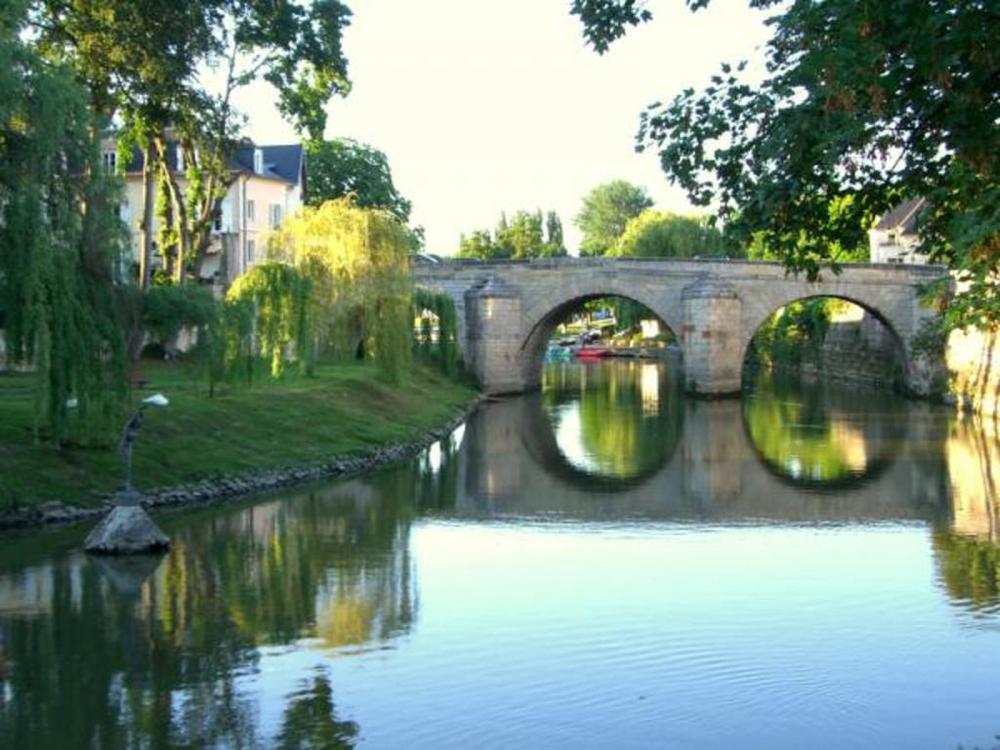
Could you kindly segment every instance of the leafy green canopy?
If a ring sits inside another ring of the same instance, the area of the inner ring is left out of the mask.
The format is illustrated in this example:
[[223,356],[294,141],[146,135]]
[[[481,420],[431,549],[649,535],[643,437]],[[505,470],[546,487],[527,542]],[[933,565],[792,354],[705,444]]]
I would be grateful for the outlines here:
[[350,10],[338,0],[197,0],[31,0],[32,18],[41,36],[41,49],[70,61],[93,95],[95,107],[103,113],[145,117],[151,125],[163,127],[228,107],[231,103],[206,85],[205,67],[221,70],[237,88],[261,77],[276,88],[280,112],[315,138],[321,138],[325,123],[325,104],[334,93],[345,93],[349,87],[341,44],[341,31],[349,22]]
[[612,42],[621,37],[626,31],[628,26],[634,26],[652,19],[652,13],[644,8],[642,0],[572,0],[571,13],[579,17],[584,27],[584,38],[602,55]]
[[307,146],[308,170],[309,180],[307,202],[309,206],[319,206],[329,200],[353,195],[358,207],[386,209],[404,223],[409,221],[411,202],[400,195],[394,184],[386,156],[379,150],[351,139],[344,138],[330,141],[311,141]]
[[97,438],[105,437],[123,402],[125,384],[124,337],[119,323],[126,299],[115,287],[112,275],[121,239],[112,210],[114,189],[98,168],[93,119],[86,97],[65,66],[48,64],[27,41],[25,5],[18,2],[0,4],[0,167],[0,326],[4,327],[9,360],[35,366],[37,375],[36,427],[47,431],[58,444],[71,428],[71,412]]
[[[458,374],[461,366],[459,349],[457,344],[458,336],[456,307],[452,298],[444,293],[431,291],[417,286],[413,292],[413,315],[417,323],[414,333],[415,352],[421,361],[435,365],[445,374],[453,377]],[[436,324],[437,330],[436,337],[433,330]]]
[[[258,79],[275,87],[278,110],[302,132],[321,139],[326,121],[325,105],[334,94],[346,94],[350,87],[341,42],[342,29],[350,22],[350,9],[336,0],[134,0],[31,0],[31,15],[40,50],[50,59],[68,62],[89,91],[93,106],[105,122],[120,126],[118,168],[130,163],[133,149],[143,151],[145,196],[142,221],[141,286],[148,285],[151,249],[152,181],[157,181],[169,210],[162,213],[170,228],[161,238],[169,275],[182,284],[190,271],[198,274],[212,240],[211,231],[222,201],[234,177],[230,162],[244,120],[233,104],[234,93]],[[184,171],[175,170],[174,149],[183,154]]]
[[[318,357],[353,358],[360,347],[390,382],[398,382],[411,358],[413,321],[409,273],[410,231],[386,210],[361,208],[349,197],[308,208],[290,219],[271,239],[268,260],[257,264],[237,278],[200,332],[208,357],[210,385],[240,376],[252,382],[257,357],[267,359],[271,377],[281,377],[293,360],[302,372],[313,374]],[[420,297],[441,320],[441,336],[435,352],[445,373],[454,374],[456,368],[455,313],[450,298]],[[169,294],[154,288],[147,296],[182,302],[193,294],[180,295],[184,288],[172,288]],[[157,317],[171,319],[177,316],[162,313]]]
[[[638,145],[657,149],[667,178],[684,188],[695,205],[717,205],[720,217],[746,240],[756,233],[794,270],[815,278],[831,260],[831,247],[858,247],[876,218],[907,197],[924,196],[930,204],[919,228],[925,250],[958,270],[968,287],[954,299],[948,313],[953,323],[995,326],[1000,319],[1000,291],[996,276],[1000,262],[1000,53],[989,30],[1000,28],[1000,7],[991,0],[881,0],[875,3],[852,0],[750,0],[751,7],[774,10],[769,21],[775,32],[766,49],[768,77],[758,86],[745,81],[745,63],[726,64],[703,90],[686,89],[668,104],[655,104],[642,116]],[[630,26],[650,19],[634,3],[621,0],[590,0],[573,5],[583,22],[585,37],[601,52]],[[828,207],[849,195],[853,199],[834,217]],[[710,0],[687,0],[693,10],[706,6]]]
[[629,220],[637,216],[646,209],[652,207],[653,203],[644,189],[622,180],[617,180],[595,187],[584,199],[582,208],[575,218],[575,222],[582,232],[580,254],[585,256],[604,255],[612,249],[622,235]]
[[518,211],[508,223],[506,213],[502,213],[496,229],[492,235],[488,230],[477,230],[467,237],[463,235],[460,239],[458,257],[486,260],[495,259],[524,259],[540,257],[558,257],[567,255],[564,243],[562,224],[557,212],[550,211],[543,217],[541,209],[534,212]]
[[[303,370],[311,364],[312,336],[312,322],[309,316],[312,286],[309,279],[287,264],[272,261],[257,264],[237,279],[227,292],[226,304],[232,306],[244,305],[253,310],[254,322],[253,330],[260,354],[269,360],[271,376],[278,377],[284,372],[289,351],[292,346]],[[240,357],[241,347],[229,345],[225,354],[227,366],[231,368]],[[231,315],[229,321],[237,324],[237,335],[230,337],[230,341],[237,341],[241,321],[239,315]]]
[[268,253],[272,259],[289,265],[308,282],[308,310],[309,328],[318,344],[342,355],[353,355],[360,340],[366,354],[374,360],[388,381],[398,382],[411,358],[412,309],[410,300],[409,255],[414,242],[412,234],[398,218],[386,210],[361,208],[349,197],[328,202],[317,208],[307,208],[289,219],[272,237]]
[[615,245],[608,251],[608,255],[621,256],[686,258],[720,256],[726,252],[722,233],[710,223],[707,217],[685,216],[649,209],[629,220]]

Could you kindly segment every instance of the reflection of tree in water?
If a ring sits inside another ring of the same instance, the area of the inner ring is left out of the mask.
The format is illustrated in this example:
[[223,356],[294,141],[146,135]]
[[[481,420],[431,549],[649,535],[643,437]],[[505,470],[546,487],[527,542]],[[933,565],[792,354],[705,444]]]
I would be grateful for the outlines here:
[[941,529],[936,529],[932,538],[940,577],[949,596],[975,610],[1000,607],[1000,547],[997,543],[965,536]]
[[459,449],[465,436],[466,426],[462,425],[428,449],[416,460],[405,465],[401,465],[391,472],[378,475],[386,478],[382,481],[394,481],[401,490],[412,492],[414,497],[414,506],[421,515],[442,511],[453,510],[459,487]]
[[360,729],[355,722],[337,720],[333,698],[333,692],[328,675],[321,669],[313,677],[302,681],[300,689],[288,696],[276,747],[280,750],[341,750],[353,747]]
[[[358,497],[366,488],[354,482],[302,498],[233,511],[209,511],[184,518],[171,532],[175,543],[159,568],[138,590],[138,598],[123,597],[97,565],[79,555],[51,557],[46,564],[24,569],[0,552],[0,568],[17,572],[10,577],[32,602],[32,613],[6,614],[5,589],[0,588],[0,640],[12,665],[6,680],[10,701],[0,704],[0,746],[32,748],[198,746],[259,746],[257,707],[238,684],[236,676],[254,671],[262,644],[289,644],[315,632],[328,616],[336,622],[358,621],[358,626],[333,628],[333,645],[388,638],[409,628],[415,616],[414,580],[407,544],[412,505],[406,492]],[[336,612],[342,602],[350,603],[344,615]]]
[[[682,433],[683,409],[678,371],[663,364],[631,361],[614,361],[588,365],[572,363],[554,364],[546,368],[543,384],[543,404],[552,420],[560,450],[572,460],[581,447],[589,465],[577,467],[601,476],[621,478],[632,478],[660,468],[674,452]],[[579,417],[579,434],[565,436],[560,428],[575,409]],[[569,446],[562,442],[568,440],[578,441],[579,446]]]
[[899,400],[890,394],[873,390],[827,387],[818,383],[806,383],[796,379],[759,371],[753,380],[751,393],[743,399],[743,416],[745,427],[756,450],[767,463],[783,475],[794,480],[823,483],[860,478],[888,459],[897,439],[905,432],[905,412]]

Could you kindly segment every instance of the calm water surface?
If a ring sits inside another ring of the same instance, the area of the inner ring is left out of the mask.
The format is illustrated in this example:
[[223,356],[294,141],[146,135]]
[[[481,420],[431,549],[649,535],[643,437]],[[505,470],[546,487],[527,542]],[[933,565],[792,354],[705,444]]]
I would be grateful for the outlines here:
[[166,557],[140,560],[91,560],[79,551],[85,528],[0,540],[0,748],[349,748],[994,748],[1000,746],[1000,556],[997,503],[1000,467],[996,435],[940,409],[854,388],[796,385],[761,376],[743,399],[708,402],[682,399],[677,375],[661,364],[552,365],[542,394],[493,403],[415,461],[380,473],[242,504],[160,517],[175,543]]

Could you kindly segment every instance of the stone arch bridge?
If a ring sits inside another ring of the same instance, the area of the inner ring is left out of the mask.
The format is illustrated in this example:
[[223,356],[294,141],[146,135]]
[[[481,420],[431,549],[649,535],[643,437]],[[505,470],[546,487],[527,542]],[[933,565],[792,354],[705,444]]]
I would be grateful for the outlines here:
[[827,269],[816,283],[787,273],[781,263],[757,261],[596,258],[563,258],[522,261],[482,261],[418,262],[413,269],[415,284],[450,295],[457,307],[459,345],[467,362],[488,394],[528,391],[539,385],[545,347],[557,324],[584,300],[617,295],[644,304],[678,336],[683,352],[687,390],[706,395],[724,395],[740,391],[743,359],[755,331],[778,309],[797,300],[826,295],[852,301],[872,313],[895,334],[905,369],[905,383],[914,393],[926,393],[929,369],[915,340],[927,321],[933,320],[936,313],[921,303],[921,286],[948,275],[942,266],[847,264],[838,275]]

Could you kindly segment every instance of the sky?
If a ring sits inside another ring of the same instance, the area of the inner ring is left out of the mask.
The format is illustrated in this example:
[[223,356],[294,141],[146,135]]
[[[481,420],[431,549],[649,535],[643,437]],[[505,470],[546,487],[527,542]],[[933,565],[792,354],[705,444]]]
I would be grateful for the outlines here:
[[[398,191],[413,203],[412,224],[424,226],[427,251],[447,255],[456,252],[461,233],[495,226],[501,211],[556,210],[562,219],[568,248],[574,253],[581,237],[573,222],[586,193],[603,182],[621,178],[646,188],[660,210],[691,212],[683,192],[667,183],[653,151],[637,154],[633,145],[641,111],[655,101],[667,102],[686,87],[703,88],[723,61],[751,60],[751,73],[759,77],[762,46],[770,34],[761,12],[748,9],[746,0],[715,0],[708,10],[690,13],[682,0],[650,0],[654,21],[632,30],[602,57],[584,45],[579,21],[568,13],[570,0],[347,0],[355,15],[343,38],[353,89],[346,98],[331,101],[326,137],[351,137],[386,152]],[[272,107],[273,95],[260,83],[245,90],[236,102],[249,116],[248,135],[260,143],[294,142],[295,134]]]

